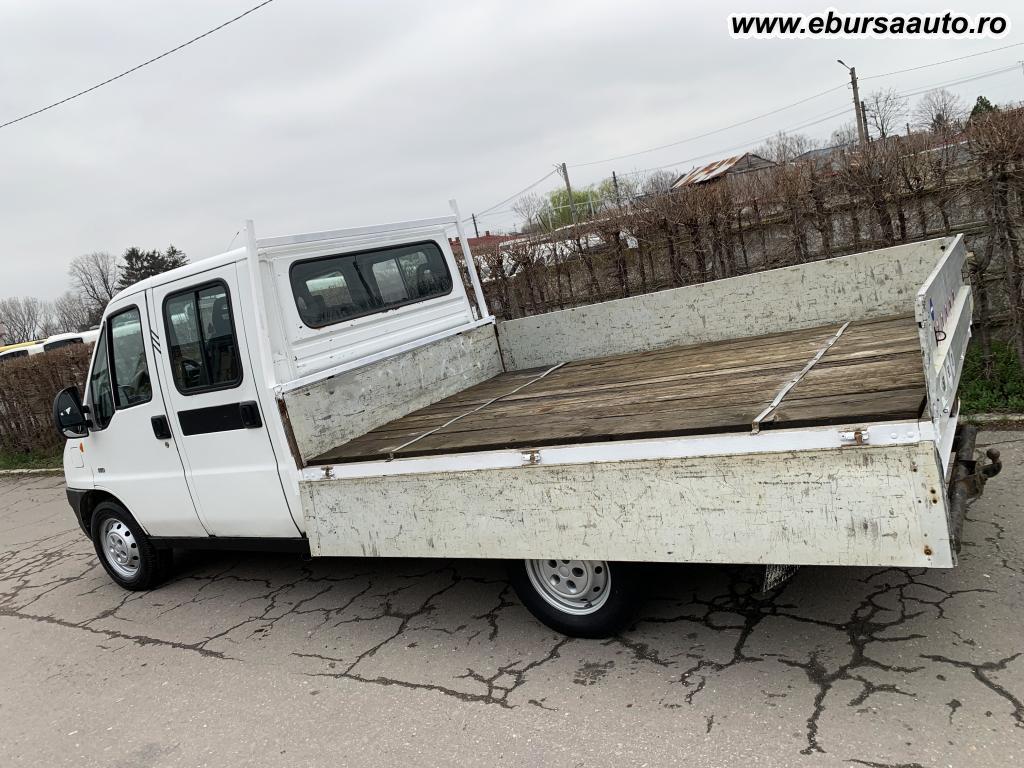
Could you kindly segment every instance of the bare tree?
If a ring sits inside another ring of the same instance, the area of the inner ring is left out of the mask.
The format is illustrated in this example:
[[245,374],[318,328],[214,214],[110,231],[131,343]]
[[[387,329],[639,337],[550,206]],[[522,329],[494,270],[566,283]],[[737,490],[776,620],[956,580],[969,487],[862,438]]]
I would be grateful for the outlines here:
[[1001,257],[1003,269],[1002,281],[1008,310],[1012,343],[1019,363],[1024,366],[1024,137],[1020,115],[1007,112],[992,112],[971,121],[966,132],[969,150],[982,174],[978,182],[979,196],[992,227],[987,237],[993,242],[994,249]]
[[53,301],[51,309],[52,321],[55,328],[54,333],[82,331],[88,329],[92,318],[89,306],[82,296],[70,291],[68,291]]
[[858,139],[857,129],[855,124],[851,122],[847,122],[832,132],[829,141],[830,146],[835,147],[852,145],[857,143]]
[[[512,209],[524,222],[523,230],[528,231],[535,229],[540,230],[545,228],[544,214],[551,214],[551,205],[547,198],[535,193],[528,193],[518,198],[512,205]],[[550,223],[550,215],[547,222]]]
[[754,154],[777,163],[789,162],[804,153],[819,147],[819,142],[804,134],[789,134],[781,131],[754,150]]
[[900,96],[894,89],[890,88],[886,90],[877,90],[871,93],[865,101],[866,114],[869,125],[879,137],[884,138],[898,131],[907,114],[909,102],[906,97]]
[[39,334],[40,338],[45,338],[55,334],[65,332],[58,322],[55,307],[55,302],[45,300],[41,302],[41,316],[39,326]]
[[657,194],[667,192],[671,187],[676,178],[671,172],[658,170],[643,178],[639,185],[640,190],[645,194]]
[[12,297],[5,299],[0,299],[0,328],[3,332],[4,339],[9,343],[20,343],[34,340],[42,336],[45,317],[43,304],[38,299],[30,297]]
[[937,133],[943,133],[959,129],[966,115],[966,110],[960,97],[945,89],[931,90],[923,96],[914,109],[913,115],[914,123],[919,128]]
[[117,292],[118,272],[118,264],[115,256],[104,252],[93,252],[76,257],[69,266],[68,273],[72,289],[84,300],[88,307],[91,321],[96,322],[102,314],[103,310]]

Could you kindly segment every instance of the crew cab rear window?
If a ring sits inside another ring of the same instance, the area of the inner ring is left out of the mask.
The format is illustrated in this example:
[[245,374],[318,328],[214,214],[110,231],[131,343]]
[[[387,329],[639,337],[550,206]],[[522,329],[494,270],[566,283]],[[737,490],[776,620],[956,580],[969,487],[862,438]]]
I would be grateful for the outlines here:
[[297,262],[291,266],[290,281],[296,306],[303,323],[312,328],[319,328],[449,294],[453,288],[452,277],[440,248],[433,241],[333,256]]
[[169,345],[170,362],[175,385],[182,394],[189,395],[238,386],[243,378],[229,294],[225,283],[218,281],[170,295],[164,301],[164,316]]

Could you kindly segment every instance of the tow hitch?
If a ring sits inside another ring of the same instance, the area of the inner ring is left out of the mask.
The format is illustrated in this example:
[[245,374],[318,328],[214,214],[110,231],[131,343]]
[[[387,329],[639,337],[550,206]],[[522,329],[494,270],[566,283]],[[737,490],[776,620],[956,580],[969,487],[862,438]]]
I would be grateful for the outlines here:
[[988,463],[976,457],[976,443],[978,428],[969,424],[959,427],[956,440],[955,455],[948,491],[951,530],[953,539],[954,550],[959,553],[961,549],[961,538],[965,514],[970,502],[982,495],[985,484],[989,479],[999,474],[1002,468],[999,451],[990,447],[986,452]]

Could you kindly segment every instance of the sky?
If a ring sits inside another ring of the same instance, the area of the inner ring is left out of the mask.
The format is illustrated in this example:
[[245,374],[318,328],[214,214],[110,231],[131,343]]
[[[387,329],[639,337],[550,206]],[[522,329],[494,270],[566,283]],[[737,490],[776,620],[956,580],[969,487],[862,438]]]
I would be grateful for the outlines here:
[[[819,12],[830,4],[631,2],[486,2],[328,2],[324,0],[278,0],[196,44],[75,101],[0,130],[0,296],[56,297],[67,288],[67,264],[80,253],[177,246],[194,261],[228,250],[245,219],[253,219],[260,237],[446,215],[450,197],[458,198],[463,213],[487,210],[566,161],[575,187],[665,164],[678,173],[758,144],[770,135],[840,112],[851,100],[844,87],[771,116],[656,152],[592,165],[574,166],[702,135],[849,82],[837,58],[857,67],[863,95],[882,87],[908,93],[1008,66],[1024,58],[1024,46],[890,77],[878,75],[1024,41],[1024,19],[1018,2],[900,3],[902,12],[1004,13],[1012,21],[1009,34],[999,39],[861,40],[738,40],[728,36],[728,12]],[[167,50],[255,5],[257,0],[47,0],[3,0],[0,4],[0,123],[72,94]],[[980,92],[996,103],[1024,100],[1024,69],[949,88],[971,103]],[[802,131],[821,140],[852,117],[852,109]],[[515,224],[506,204],[479,220],[481,232]],[[892,2],[843,5],[843,11],[893,13]],[[561,182],[553,175],[534,189],[543,194]]]

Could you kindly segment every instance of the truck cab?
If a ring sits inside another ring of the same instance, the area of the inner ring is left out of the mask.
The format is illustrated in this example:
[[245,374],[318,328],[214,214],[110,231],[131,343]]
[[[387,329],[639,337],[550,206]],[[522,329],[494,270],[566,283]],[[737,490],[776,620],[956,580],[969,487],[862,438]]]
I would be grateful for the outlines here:
[[[262,241],[256,248],[276,253],[273,261],[253,259],[246,246],[142,281],[117,294],[104,312],[82,402],[89,424],[77,433],[68,429],[64,460],[69,495],[84,531],[96,541],[105,535],[93,526],[96,507],[104,501],[122,505],[156,548],[204,546],[305,549],[305,523],[298,500],[298,470],[281,422],[275,392],[281,382],[315,376],[331,369],[356,366],[474,322],[474,312],[441,222],[425,222]],[[274,274],[261,282],[259,272],[272,266]],[[112,541],[114,547],[131,550],[131,542]]]

